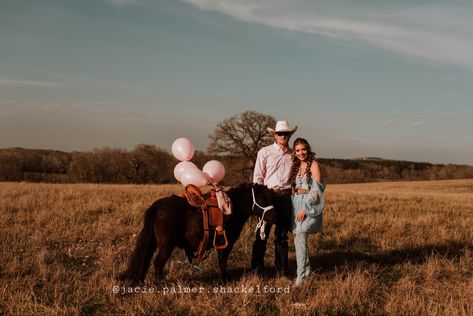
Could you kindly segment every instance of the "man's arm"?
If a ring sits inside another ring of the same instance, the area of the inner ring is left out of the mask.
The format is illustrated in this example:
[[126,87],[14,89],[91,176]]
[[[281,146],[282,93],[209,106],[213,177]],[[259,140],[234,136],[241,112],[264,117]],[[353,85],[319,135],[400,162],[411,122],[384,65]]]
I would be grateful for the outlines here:
[[266,158],[264,154],[262,149],[258,151],[258,152],[253,175],[253,183],[262,184],[263,186],[264,182],[264,176],[266,173]]

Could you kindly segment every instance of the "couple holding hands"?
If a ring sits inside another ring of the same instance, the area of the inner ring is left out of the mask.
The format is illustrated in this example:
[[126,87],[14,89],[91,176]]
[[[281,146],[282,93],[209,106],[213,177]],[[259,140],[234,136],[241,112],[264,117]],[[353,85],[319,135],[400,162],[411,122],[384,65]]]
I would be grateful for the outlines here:
[[[275,233],[275,266],[280,275],[288,276],[288,232],[293,231],[297,265],[297,276],[294,286],[300,286],[310,274],[310,266],[307,243],[308,235],[323,231],[322,213],[325,202],[323,194],[325,187],[322,183],[321,175],[319,166],[308,142],[302,138],[298,138],[294,141],[292,150],[289,145],[289,141],[293,133],[297,130],[297,126],[291,130],[287,121],[277,121],[275,129],[267,128],[275,139],[274,144],[261,148],[258,152],[252,182],[265,185],[276,193],[275,206],[277,215]],[[251,267],[256,273],[261,274],[264,269],[264,257],[266,250],[267,239],[262,240],[258,232],[253,245]],[[267,225],[265,235],[269,236],[271,226]]]

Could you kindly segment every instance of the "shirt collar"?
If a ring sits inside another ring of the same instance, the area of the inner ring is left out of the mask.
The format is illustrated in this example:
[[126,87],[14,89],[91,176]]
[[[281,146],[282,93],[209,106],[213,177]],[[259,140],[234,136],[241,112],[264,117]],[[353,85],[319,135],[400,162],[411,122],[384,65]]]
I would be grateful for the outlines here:
[[277,151],[280,151],[286,153],[291,153],[291,149],[290,147],[286,147],[286,151],[285,151],[275,142],[274,141],[273,146]]

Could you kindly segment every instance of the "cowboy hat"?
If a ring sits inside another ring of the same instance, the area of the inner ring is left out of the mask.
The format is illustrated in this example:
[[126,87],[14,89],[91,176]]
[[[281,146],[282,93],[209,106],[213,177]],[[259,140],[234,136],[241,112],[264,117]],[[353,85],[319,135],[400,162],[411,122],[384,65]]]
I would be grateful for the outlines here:
[[278,121],[276,124],[275,130],[269,127],[267,127],[267,131],[271,133],[272,134],[279,132],[290,132],[291,134],[291,135],[297,131],[298,126],[296,126],[292,129],[291,130],[287,121]]

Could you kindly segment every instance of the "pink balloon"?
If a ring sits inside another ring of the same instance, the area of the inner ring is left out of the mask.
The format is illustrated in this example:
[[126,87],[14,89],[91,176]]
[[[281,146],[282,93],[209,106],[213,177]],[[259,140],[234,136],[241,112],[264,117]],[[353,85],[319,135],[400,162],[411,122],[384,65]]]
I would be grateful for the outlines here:
[[224,165],[220,162],[216,160],[211,160],[206,163],[203,168],[203,172],[209,181],[216,183],[220,181],[224,178],[225,173],[225,169]]
[[194,167],[192,168],[198,169],[198,167],[193,163],[189,161],[181,161],[175,166],[174,171],[174,175],[177,181],[181,182],[181,177],[184,170],[189,167]]
[[199,187],[202,187],[208,184],[207,180],[200,169],[191,167],[188,167],[182,172],[181,177],[181,183],[185,186],[189,184],[191,184],[195,185]]
[[173,142],[172,147],[172,153],[175,158],[181,161],[187,161],[191,160],[194,154],[195,149],[192,143],[189,139],[185,138],[178,138]]

